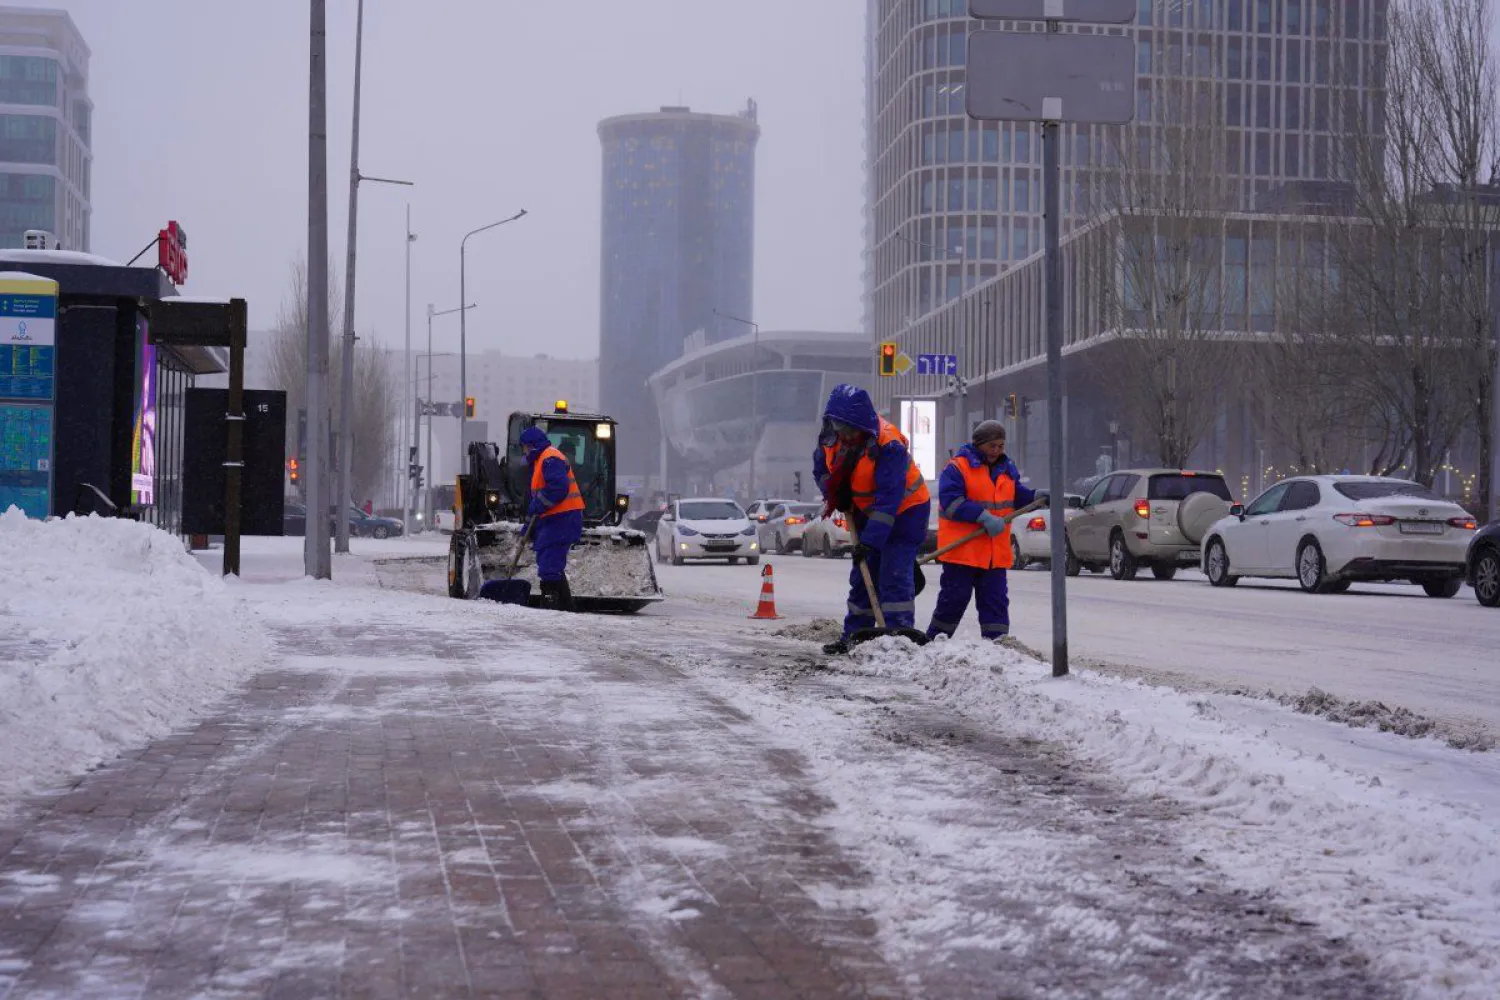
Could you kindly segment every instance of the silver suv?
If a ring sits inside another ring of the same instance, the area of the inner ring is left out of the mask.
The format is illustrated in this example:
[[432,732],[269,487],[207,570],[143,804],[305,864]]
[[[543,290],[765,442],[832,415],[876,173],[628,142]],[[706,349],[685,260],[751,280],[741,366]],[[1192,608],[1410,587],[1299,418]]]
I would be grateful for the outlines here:
[[1172,579],[1180,566],[1196,565],[1202,538],[1212,524],[1227,513],[1233,499],[1224,478],[1219,473],[1161,468],[1116,471],[1097,482],[1084,499],[1083,508],[1065,523],[1069,575],[1077,575],[1083,567],[1099,573],[1106,567],[1115,580],[1132,580],[1142,566],[1148,566],[1157,579]]

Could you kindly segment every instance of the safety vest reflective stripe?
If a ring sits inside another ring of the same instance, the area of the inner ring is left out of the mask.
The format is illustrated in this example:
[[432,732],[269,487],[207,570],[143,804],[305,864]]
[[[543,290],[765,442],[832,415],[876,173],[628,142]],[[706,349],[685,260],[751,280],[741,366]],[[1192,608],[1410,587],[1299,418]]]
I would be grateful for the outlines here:
[[540,515],[544,518],[576,510],[581,511],[586,509],[571,466],[558,448],[549,446],[539,453],[533,463],[530,488],[533,493],[541,491],[546,485],[543,465],[550,458],[555,458],[564,462],[567,469],[568,491],[565,497]]

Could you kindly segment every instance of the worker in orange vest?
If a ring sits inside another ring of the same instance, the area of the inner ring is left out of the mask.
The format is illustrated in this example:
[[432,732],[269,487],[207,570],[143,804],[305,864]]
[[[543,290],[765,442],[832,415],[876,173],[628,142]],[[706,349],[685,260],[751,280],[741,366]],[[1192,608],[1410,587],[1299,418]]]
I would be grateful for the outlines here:
[[912,627],[915,617],[915,560],[926,533],[930,510],[929,492],[904,435],[877,412],[865,389],[851,384],[840,384],[832,390],[824,410],[824,426],[814,458],[814,477],[825,498],[825,514],[838,509],[850,517],[860,540],[854,551],[842,638],[823,646],[830,655],[847,653],[854,632],[874,625],[870,599],[858,564],[867,562],[887,627]]
[[1020,472],[1005,453],[1006,431],[1002,423],[988,419],[975,427],[970,440],[950,461],[939,479],[939,548],[961,540],[982,527],[985,533],[940,557],[943,568],[936,607],[927,630],[929,637],[952,637],[965,614],[972,594],[976,599],[982,638],[999,641],[1010,633],[1007,571],[1012,565],[1010,527],[1004,516],[1034,500],[1034,491],[1020,483]]
[[563,611],[575,610],[566,570],[568,552],[582,537],[584,503],[570,463],[540,427],[532,426],[521,433],[520,442],[526,449],[531,472],[528,514],[533,519],[532,540],[544,606]]

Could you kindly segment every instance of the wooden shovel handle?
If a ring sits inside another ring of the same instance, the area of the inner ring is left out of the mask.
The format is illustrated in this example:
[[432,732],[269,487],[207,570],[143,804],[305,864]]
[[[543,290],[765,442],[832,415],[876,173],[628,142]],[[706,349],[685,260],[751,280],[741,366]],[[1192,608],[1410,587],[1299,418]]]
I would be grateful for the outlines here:
[[[969,534],[918,559],[917,564],[924,564],[934,561],[943,555],[979,538],[987,532],[981,527]],[[1045,505],[1045,501],[1038,499],[1001,517],[1008,525],[1016,518],[1035,510]]]
[[[883,612],[874,582],[866,561],[861,558],[858,562],[858,567],[865,586],[876,628],[884,630],[886,626]],[[851,516],[848,521],[848,528],[853,544],[857,550],[859,543],[858,533]]]

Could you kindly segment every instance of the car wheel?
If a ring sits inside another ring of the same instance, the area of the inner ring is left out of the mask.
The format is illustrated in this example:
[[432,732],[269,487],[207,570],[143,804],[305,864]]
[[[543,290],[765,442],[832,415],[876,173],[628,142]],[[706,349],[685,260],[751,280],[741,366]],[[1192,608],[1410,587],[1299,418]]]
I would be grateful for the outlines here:
[[1065,575],[1071,577],[1076,577],[1080,575],[1083,567],[1080,561],[1072,549],[1070,541],[1065,544]]
[[1422,581],[1421,585],[1427,596],[1435,598],[1451,598],[1457,595],[1462,586],[1462,580],[1456,577],[1447,579]]
[[1174,565],[1158,564],[1152,564],[1152,574],[1157,580],[1168,581],[1172,580],[1177,575],[1178,567]]
[[1138,568],[1137,560],[1129,551],[1122,533],[1117,530],[1112,535],[1110,541],[1110,558],[1109,567],[1111,576],[1116,580],[1121,581],[1133,580],[1136,576]]
[[670,561],[673,566],[684,566],[685,560],[678,549],[674,540],[672,545]]
[[1297,554],[1297,576],[1299,584],[1306,593],[1322,593],[1328,582],[1326,575],[1326,562],[1317,541],[1306,538],[1299,547]]
[[821,556],[826,559],[831,559],[835,557],[835,552],[831,539],[825,536],[822,548]]
[[754,566],[759,564],[760,560],[759,556],[753,556],[745,558],[747,565]]
[[1473,582],[1477,600],[1483,606],[1492,608],[1500,606],[1500,554],[1492,550],[1484,552],[1478,556],[1474,564],[1473,575]]
[[1352,581],[1346,580],[1334,580],[1325,584],[1324,589],[1324,593],[1335,594],[1340,594],[1345,593],[1350,589]]
[[812,550],[813,548],[807,536],[804,535],[801,546],[801,556],[804,558],[811,558],[814,554]]
[[1214,538],[1209,545],[1205,561],[1206,573],[1211,584],[1216,587],[1231,587],[1237,584],[1239,578],[1230,574],[1230,564],[1225,547],[1221,539]]
[[739,560],[738,557],[731,557],[733,556],[727,558],[727,564],[732,566],[737,564]]
[[1013,535],[1010,542],[1012,553],[1012,569],[1019,571],[1025,570],[1029,564],[1029,560],[1021,553],[1018,541]]
[[374,538],[379,539],[385,539],[389,537],[390,531],[385,525],[377,525],[372,532]]

